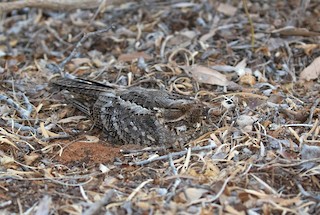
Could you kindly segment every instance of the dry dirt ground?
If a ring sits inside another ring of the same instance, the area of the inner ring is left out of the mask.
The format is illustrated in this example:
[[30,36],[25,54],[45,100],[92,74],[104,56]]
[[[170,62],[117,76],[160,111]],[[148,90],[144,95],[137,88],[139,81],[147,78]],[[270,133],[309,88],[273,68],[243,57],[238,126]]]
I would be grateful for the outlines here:
[[[243,214],[320,214],[320,77],[320,5],[317,0],[256,1],[252,0],[230,1],[197,0],[193,1],[102,1],[98,5],[77,6],[77,0],[65,11],[63,5],[46,4],[33,0],[37,4],[10,9],[4,0],[0,4],[1,19],[0,26],[0,124],[0,214]],[[78,77],[125,86],[133,85],[166,90],[171,93],[184,95],[212,106],[212,129],[198,138],[179,147],[131,145],[116,145],[105,140],[105,134],[93,125],[89,118],[66,102],[63,94],[50,86],[50,80],[62,75]],[[84,34],[107,28],[114,25],[111,30],[90,36],[79,44]],[[64,62],[77,44],[81,45],[70,61]]]

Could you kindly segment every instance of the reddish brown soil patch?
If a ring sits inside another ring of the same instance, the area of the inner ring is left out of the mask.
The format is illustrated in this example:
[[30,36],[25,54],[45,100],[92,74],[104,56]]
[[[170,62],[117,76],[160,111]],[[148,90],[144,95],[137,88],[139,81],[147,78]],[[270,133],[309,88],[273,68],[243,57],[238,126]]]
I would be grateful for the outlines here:
[[57,156],[56,159],[61,162],[65,164],[70,164],[75,162],[80,163],[84,162],[89,163],[106,163],[114,161],[115,158],[121,156],[120,150],[121,148],[100,143],[76,142],[71,144],[65,149],[64,150],[61,156]]
[[[84,163],[88,164],[109,163],[114,161],[116,157],[121,157],[122,155],[120,151],[122,149],[133,149],[138,147],[136,145],[116,146],[110,144],[102,143],[82,142],[81,141],[72,143],[64,149],[62,155],[54,158],[62,163],[67,165],[74,164],[79,164]],[[70,144],[66,142],[65,145]]]

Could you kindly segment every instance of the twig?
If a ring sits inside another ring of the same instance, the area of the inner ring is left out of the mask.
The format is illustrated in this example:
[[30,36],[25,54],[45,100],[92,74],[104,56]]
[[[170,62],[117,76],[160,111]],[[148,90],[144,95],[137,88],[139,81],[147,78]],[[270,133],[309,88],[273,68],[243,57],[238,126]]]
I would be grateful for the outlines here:
[[14,119],[8,119],[6,123],[6,125],[17,129],[21,131],[29,131],[35,134],[37,134],[37,129],[29,126],[23,125],[14,121]]
[[285,124],[280,126],[287,127],[312,127],[315,125],[311,124]]
[[312,119],[314,114],[314,112],[316,108],[320,102],[320,98],[316,99],[314,103],[310,109],[310,114],[307,122],[309,123],[307,124],[311,124],[312,123]]
[[143,182],[136,188],[134,190],[127,198],[126,201],[131,201],[134,197],[139,191],[140,190],[147,184],[154,181],[154,179],[149,179]]
[[31,113],[33,108],[32,105],[29,100],[25,95],[26,94],[22,94],[22,96],[24,100],[24,104],[26,105],[26,109],[24,109],[23,115],[25,118],[25,119],[29,118],[29,117]]
[[[137,162],[131,162],[128,164],[133,165],[145,165],[154,162],[154,161],[165,160],[169,158],[169,156],[175,157],[180,156],[186,155],[189,152],[186,150],[178,152],[168,154],[170,155],[165,155],[158,157],[150,159]],[[206,146],[200,147],[195,147],[191,149],[191,152],[193,152],[205,150],[212,149],[216,148],[216,144],[211,144]]]
[[269,98],[266,96],[250,93],[242,92],[237,92],[235,93],[230,93],[219,96],[216,97],[211,100],[211,101],[215,101],[220,99],[224,99],[226,97],[236,96],[240,96],[246,98],[258,98],[263,100],[267,100]]
[[[10,179],[22,181],[50,181],[50,182],[64,186],[76,187],[83,186],[91,182],[93,178],[94,177],[91,177],[87,180],[83,182],[75,183],[74,180],[77,179],[85,179],[89,177],[91,175],[91,176],[95,176],[102,175],[102,173],[99,173],[95,174],[86,175],[82,177],[73,177],[75,179],[72,179],[72,177],[55,178],[23,178],[22,176],[14,175],[8,175],[1,177],[2,180],[7,178]],[[70,183],[60,181],[62,180],[66,180],[69,179],[69,181],[73,181]],[[18,162],[15,162],[23,166],[25,166]]]
[[53,140],[62,139],[66,139],[72,137],[68,134],[62,134],[58,136],[46,137],[48,138],[42,138],[41,141],[45,142]]
[[85,215],[92,215],[99,211],[100,208],[110,203],[111,200],[115,192],[113,189],[111,190],[109,190],[100,201],[98,201],[92,204],[89,209],[88,209],[82,214]]
[[9,201],[2,201],[0,204],[0,208],[4,208],[11,205],[12,204],[12,200],[7,200]]
[[206,203],[213,202],[219,198],[221,196],[225,189],[228,183],[231,179],[231,176],[229,176],[224,182],[221,188],[218,193],[214,196],[213,196],[210,198],[205,200],[201,199],[199,199],[195,200],[188,204],[188,206],[189,206],[200,203]]
[[23,211],[21,203],[20,198],[16,198],[18,199],[16,200],[18,205],[19,213],[19,214],[23,214]]
[[246,15],[248,19],[250,25],[251,35],[251,44],[253,50],[254,48],[255,41],[255,37],[254,26],[248,10],[247,0],[243,0],[243,4]]
[[50,212],[49,210],[52,202],[52,198],[49,196],[46,195],[40,200],[36,214],[36,215],[40,215],[51,214],[48,212]]
[[69,56],[58,65],[61,68],[59,69],[63,69],[67,63],[71,61],[72,58],[76,55],[79,48],[83,45],[84,41],[88,39],[90,37],[97,35],[99,35],[108,31],[111,29],[115,28],[115,26],[113,25],[111,25],[107,28],[96,31],[87,33],[85,33],[81,39],[76,45],[74,49],[72,51]]
[[[27,7],[39,8],[55,10],[64,10],[81,9],[81,8],[85,9],[89,9],[98,7],[100,4],[100,0],[63,0],[65,1],[57,0],[45,0],[47,1],[39,0],[27,0],[29,1],[24,1],[6,2],[0,3],[0,12],[9,12],[13,10],[21,9]],[[110,0],[109,1],[105,2],[111,4],[116,2],[117,1]]]
[[1,95],[0,93],[0,101],[5,101],[8,105],[12,107],[16,110],[17,110],[21,118],[25,119],[29,118],[30,115],[32,111],[32,106],[27,97],[23,94],[22,95],[24,102],[26,106],[26,109],[22,108],[20,105],[10,98],[5,95]]
[[296,184],[298,187],[301,194],[307,197],[313,198],[314,199],[318,201],[320,201],[320,195],[315,195],[311,194],[305,190],[301,184],[297,181],[295,179]]
[[[181,178],[177,177],[177,178],[174,183],[172,187],[171,188],[171,193],[167,196],[166,201],[169,205],[169,203],[174,195],[176,195],[176,190],[179,185],[181,182]],[[173,175],[178,176],[178,172],[175,166],[174,165],[173,161],[172,156],[173,155],[169,154],[169,163],[173,173]]]
[[163,147],[148,147],[146,148],[140,149],[134,150],[136,149],[132,150],[122,149],[119,151],[123,154],[141,154],[147,152],[149,152],[162,151],[166,149]]
[[278,192],[272,188],[269,184],[261,179],[257,176],[253,174],[250,174],[253,178],[259,182],[264,188],[274,195],[278,195],[279,196]]
[[[17,139],[29,146],[31,149],[35,150],[34,148],[29,142],[35,138],[33,133],[32,135],[31,133],[31,136],[21,135],[18,134],[11,131],[7,131],[7,129],[5,129],[0,126],[0,134],[6,136],[7,136],[13,139]],[[0,120],[0,125],[2,125],[7,126],[7,125],[3,123]],[[25,141],[26,140],[28,141]]]

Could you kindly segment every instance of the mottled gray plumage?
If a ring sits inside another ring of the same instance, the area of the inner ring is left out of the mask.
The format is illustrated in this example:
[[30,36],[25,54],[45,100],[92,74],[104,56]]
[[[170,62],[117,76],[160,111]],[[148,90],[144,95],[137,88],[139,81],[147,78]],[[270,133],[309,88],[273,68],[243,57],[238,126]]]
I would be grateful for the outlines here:
[[106,85],[96,82],[79,79],[71,79],[61,78],[52,82],[53,86],[61,89],[68,90],[71,94],[77,96],[70,102],[75,106],[92,118],[96,126],[100,127],[106,134],[108,141],[115,143],[125,144],[129,143],[134,144],[159,145],[164,145],[173,144],[177,141],[186,141],[200,134],[199,124],[207,114],[208,108],[201,103],[191,99],[174,96],[165,91],[138,87],[122,88]]

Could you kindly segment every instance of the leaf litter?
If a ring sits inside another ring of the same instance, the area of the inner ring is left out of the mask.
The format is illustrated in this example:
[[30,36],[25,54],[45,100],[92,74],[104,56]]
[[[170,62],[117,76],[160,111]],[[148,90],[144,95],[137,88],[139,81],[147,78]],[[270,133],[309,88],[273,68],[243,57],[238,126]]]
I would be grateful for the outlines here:
[[[3,1],[0,5],[2,15],[0,43],[1,102],[0,153],[0,209],[2,214],[147,214],[316,214],[320,212],[319,154],[320,150],[320,111],[319,52],[318,47],[319,23],[315,21],[319,7],[316,1],[192,1],[84,1],[76,7],[78,0],[67,1],[68,4],[33,0],[28,6]],[[131,86],[165,89],[172,93],[190,96],[210,104],[214,129],[179,148],[147,147],[136,145],[114,145],[105,141],[103,136],[82,113],[66,104],[61,94],[52,91],[47,83],[60,73],[116,85]],[[90,34],[82,42],[83,33]],[[89,33],[102,30],[98,35]],[[76,44],[79,49],[71,53]],[[111,26],[117,26],[111,30],[105,30]]]

